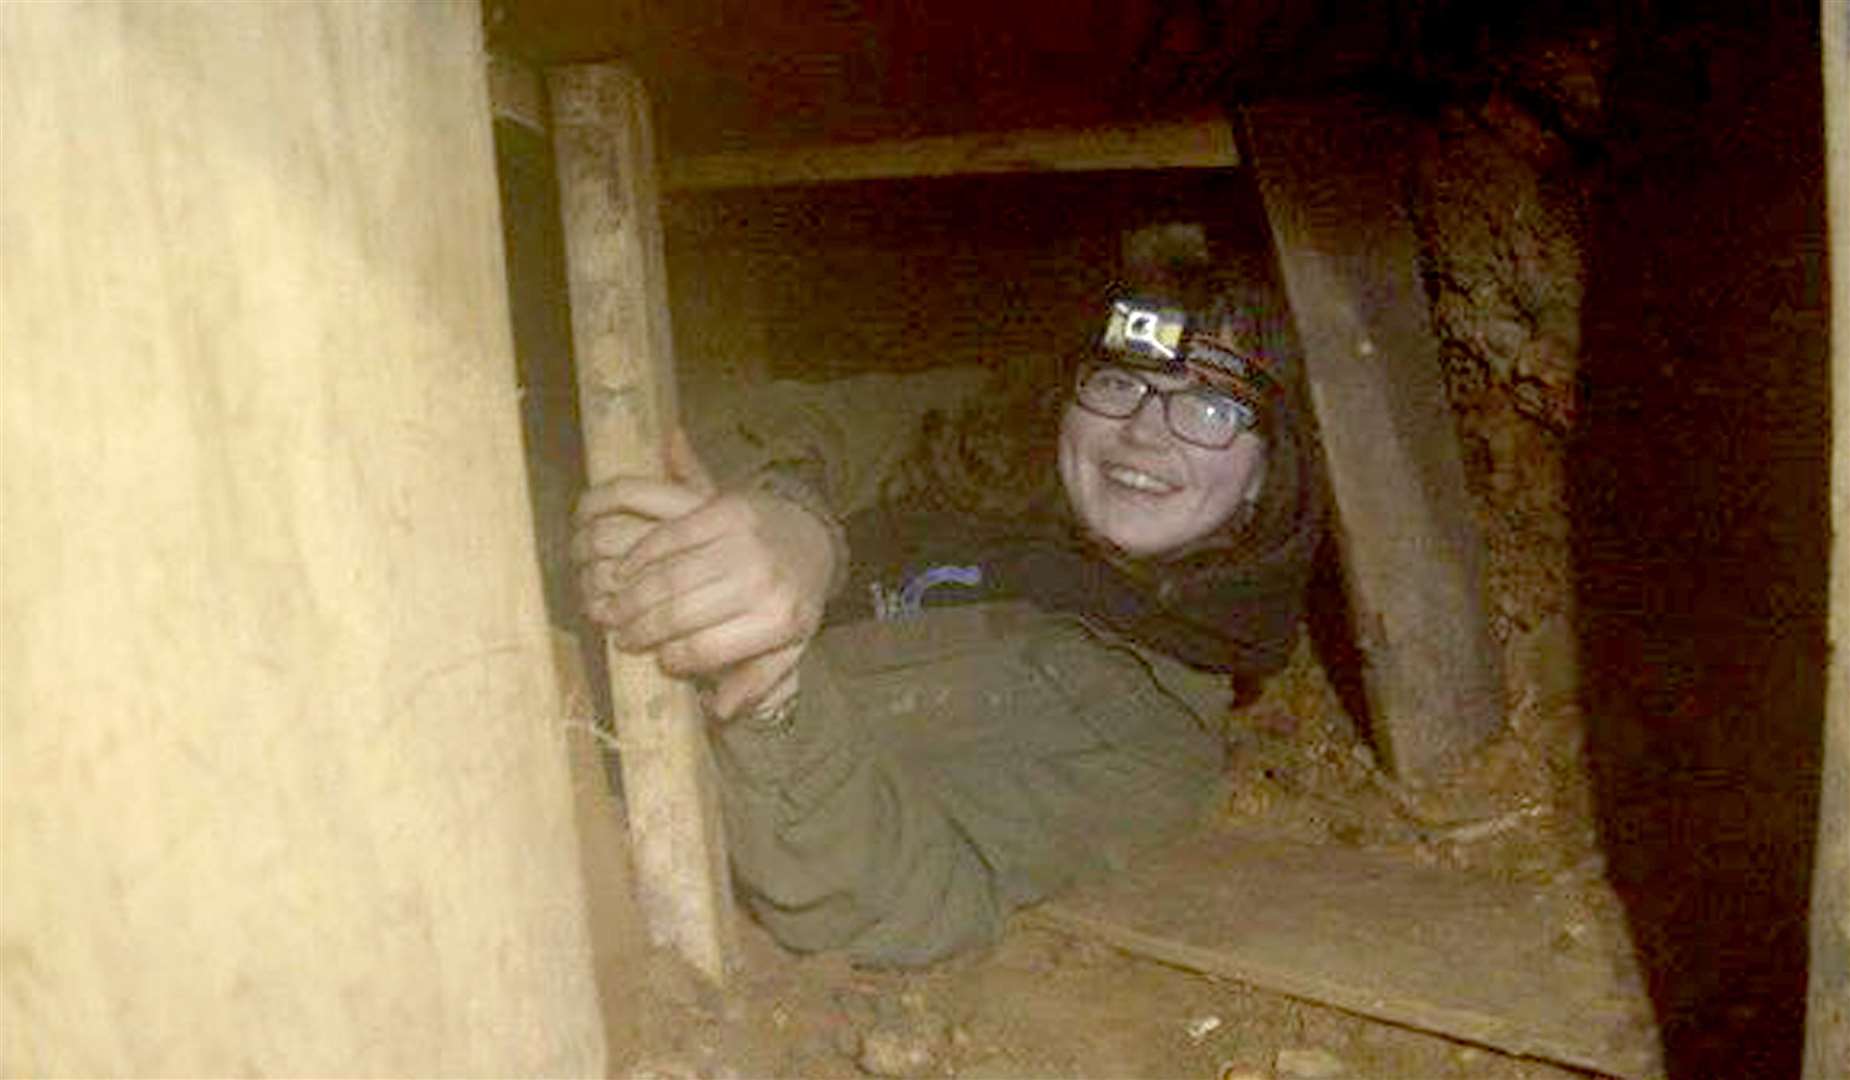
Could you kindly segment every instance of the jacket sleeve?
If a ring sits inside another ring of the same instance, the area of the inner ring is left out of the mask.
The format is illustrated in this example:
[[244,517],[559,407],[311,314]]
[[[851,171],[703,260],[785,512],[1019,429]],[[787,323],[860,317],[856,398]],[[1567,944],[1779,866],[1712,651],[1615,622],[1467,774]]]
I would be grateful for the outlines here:
[[911,449],[926,415],[933,410],[951,410],[978,394],[990,376],[982,368],[957,366],[904,374],[877,373],[824,382],[776,381],[748,390],[689,416],[689,436],[722,487],[749,486],[772,472],[805,485],[840,519],[877,503],[885,483]]
[[915,966],[992,941],[1007,918],[992,873],[929,789],[926,778],[882,750],[837,688],[825,658],[812,652],[804,663],[794,718],[786,725],[746,718],[716,729],[714,747],[734,879],[747,909],[783,944],[799,951],[841,950],[857,961],[883,965]]
[[[916,773],[875,744],[840,692],[827,659],[813,646],[803,662],[792,724],[747,718],[714,727],[713,743],[731,856],[744,902],[778,939],[798,950],[844,949],[862,961],[918,964],[994,938],[1004,918],[990,873]],[[722,488],[760,487],[805,506],[830,524],[838,543],[837,587],[851,559],[839,521],[878,502],[932,409],[952,410],[979,392],[989,376],[981,369],[957,366],[904,375],[874,374],[821,383],[776,381],[695,417],[688,434]]]

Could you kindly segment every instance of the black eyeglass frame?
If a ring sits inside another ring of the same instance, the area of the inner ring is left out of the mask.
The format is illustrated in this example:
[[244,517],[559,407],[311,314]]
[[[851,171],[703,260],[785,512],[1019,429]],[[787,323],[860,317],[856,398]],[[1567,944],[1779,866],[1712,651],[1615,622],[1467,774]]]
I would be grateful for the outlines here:
[[[1073,401],[1081,408],[1095,415],[1109,419],[1126,419],[1137,416],[1153,393],[1161,399],[1165,424],[1168,431],[1178,439],[1193,446],[1211,450],[1227,449],[1243,433],[1257,429],[1259,420],[1258,409],[1235,393],[1208,385],[1193,383],[1167,390],[1159,389],[1137,368],[1106,360],[1086,360],[1079,365],[1074,384]],[[1243,417],[1221,442],[1208,442],[1185,434],[1177,426],[1171,411],[1171,401],[1177,395],[1231,402]],[[1086,400],[1085,388],[1095,374],[1107,370],[1119,373],[1135,381],[1143,389],[1128,409],[1120,412],[1110,411]]]

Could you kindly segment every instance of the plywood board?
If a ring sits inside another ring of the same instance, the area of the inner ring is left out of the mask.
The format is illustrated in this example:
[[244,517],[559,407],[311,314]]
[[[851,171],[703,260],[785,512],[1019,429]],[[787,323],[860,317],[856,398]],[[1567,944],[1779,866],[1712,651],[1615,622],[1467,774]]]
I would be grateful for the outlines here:
[[1519,1054],[1543,1057],[1623,1077],[1651,1077],[1660,1072],[1650,1008],[1614,903],[1587,903],[1585,897],[1423,867],[1386,854],[1306,845],[1236,833],[1214,833],[1168,849],[1107,882],[1037,908],[1037,917],[1155,959]]
[[563,739],[524,487],[479,17],[475,4],[120,3],[0,4],[0,665],[0,1075],[600,1075],[605,1065]]
[[1485,555],[1471,513],[1453,416],[1442,389],[1437,348],[1420,279],[1417,240],[1403,205],[1413,128],[1395,115],[1353,100],[1272,103],[1247,109],[1251,163],[1272,229],[1282,275],[1303,343],[1309,393],[1316,413],[1337,513],[1337,534],[1372,721],[1371,732],[1386,763],[1402,778],[1435,774],[1464,756],[1503,723],[1499,655],[1489,631],[1482,576]]

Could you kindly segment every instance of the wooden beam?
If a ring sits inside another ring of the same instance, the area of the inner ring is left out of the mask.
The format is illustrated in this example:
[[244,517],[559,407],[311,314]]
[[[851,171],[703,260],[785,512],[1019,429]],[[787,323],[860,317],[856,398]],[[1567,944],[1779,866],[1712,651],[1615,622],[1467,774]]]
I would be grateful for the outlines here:
[[664,162],[664,186],[672,191],[796,185],[865,180],[1028,172],[1234,167],[1240,162],[1228,119],[1218,117],[1135,126],[1031,130],[713,154]]
[[[674,414],[672,343],[647,95],[635,75],[619,65],[583,65],[550,69],[547,74],[565,241],[571,314],[588,476],[593,483],[618,474],[660,474],[663,470],[662,437]],[[613,704],[639,902],[653,941],[673,947],[714,981],[723,981],[735,950],[729,874],[703,717],[692,685],[663,675],[652,657],[625,654],[607,646]]]
[[1804,1072],[1806,1080],[1840,1077],[1850,1059],[1850,12],[1840,0],[1821,0],[1827,196],[1831,297],[1832,414],[1831,491],[1832,547],[1828,607],[1829,661],[1819,815],[1811,913],[1811,957]]
[[1409,125],[1352,100],[1278,104],[1249,108],[1250,154],[1305,352],[1310,396],[1317,415],[1337,512],[1337,531],[1377,746],[1389,767],[1404,778],[1430,774],[1461,758],[1503,723],[1500,666],[1482,598],[1482,544],[1471,515],[1453,415],[1442,390],[1436,345],[1418,272],[1416,237],[1398,198],[1407,181]]
[[1420,866],[1386,853],[1299,844],[1234,831],[1201,835],[1141,860],[1127,871],[1036,908],[1032,917],[1144,956],[1426,1031],[1638,1080],[1662,1075],[1651,1005],[1625,929],[1623,909],[1612,892],[1589,894],[1580,883],[1544,888]]
[[539,72],[522,62],[500,54],[490,54],[488,58],[489,91],[491,108],[495,118],[511,121],[538,133],[545,133],[547,126],[547,112],[543,82]]

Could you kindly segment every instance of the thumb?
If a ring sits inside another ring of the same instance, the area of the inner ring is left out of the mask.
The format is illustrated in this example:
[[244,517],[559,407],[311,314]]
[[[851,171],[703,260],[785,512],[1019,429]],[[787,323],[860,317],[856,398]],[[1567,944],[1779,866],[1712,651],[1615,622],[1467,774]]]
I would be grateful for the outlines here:
[[694,449],[684,430],[679,424],[675,424],[668,433],[665,442],[665,463],[670,478],[676,482],[693,489],[706,498],[717,493],[717,487],[708,471]]

